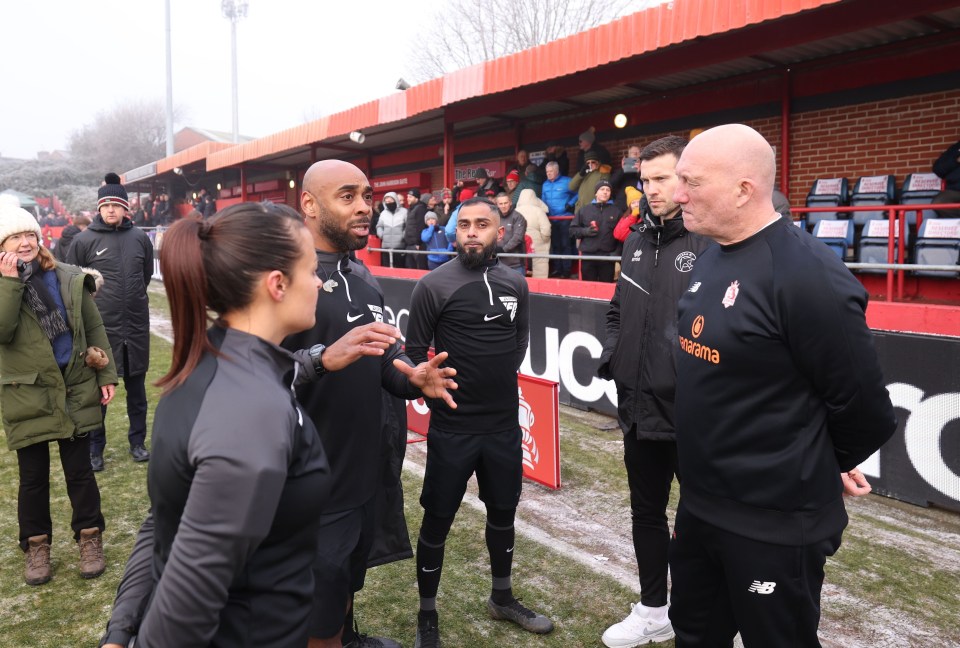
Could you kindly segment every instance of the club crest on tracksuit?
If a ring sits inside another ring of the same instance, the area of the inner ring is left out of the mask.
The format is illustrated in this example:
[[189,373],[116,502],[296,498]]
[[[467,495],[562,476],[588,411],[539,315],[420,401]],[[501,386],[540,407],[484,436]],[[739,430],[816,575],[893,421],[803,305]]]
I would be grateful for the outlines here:
[[723,298],[722,303],[725,308],[728,308],[734,305],[739,293],[739,281],[733,281],[727,289]]

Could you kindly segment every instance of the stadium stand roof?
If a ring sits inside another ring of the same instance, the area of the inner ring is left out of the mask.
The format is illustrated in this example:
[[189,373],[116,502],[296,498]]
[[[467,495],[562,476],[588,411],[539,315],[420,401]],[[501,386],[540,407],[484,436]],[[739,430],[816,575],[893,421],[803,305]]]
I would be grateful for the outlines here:
[[[752,74],[771,73],[794,66],[858,56],[856,52],[915,42],[919,48],[957,40],[960,27],[960,8],[954,0],[723,0],[674,0],[562,39],[450,73],[394,94],[239,145],[206,143],[157,162],[156,173],[204,160],[208,171],[252,163],[280,168],[307,165],[313,160],[367,152],[441,138],[449,124],[456,137],[520,121],[543,120],[614,103],[627,105],[666,93]],[[952,60],[931,61],[928,73],[948,72],[956,67]],[[364,146],[349,141],[349,132],[361,130],[368,138]]]

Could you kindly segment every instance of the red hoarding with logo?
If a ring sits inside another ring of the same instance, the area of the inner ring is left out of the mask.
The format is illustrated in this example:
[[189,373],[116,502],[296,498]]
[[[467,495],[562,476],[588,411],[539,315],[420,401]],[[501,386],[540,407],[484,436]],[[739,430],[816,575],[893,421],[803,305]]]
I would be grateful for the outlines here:
[[385,193],[393,191],[401,194],[406,190],[413,188],[417,188],[425,191],[430,188],[430,174],[419,172],[376,177],[371,179],[372,187],[375,195],[375,199],[381,199]]
[[506,161],[494,161],[492,162],[487,162],[456,166],[454,170],[455,174],[455,180],[468,182],[475,181],[476,171],[481,168],[485,169],[489,177],[494,178],[503,178],[506,174]]
[[[561,485],[559,435],[559,387],[557,382],[519,374],[519,402],[518,419],[522,433],[523,469],[525,477],[553,489],[559,489]],[[425,437],[429,428],[430,411],[422,399],[407,402],[408,429]]]

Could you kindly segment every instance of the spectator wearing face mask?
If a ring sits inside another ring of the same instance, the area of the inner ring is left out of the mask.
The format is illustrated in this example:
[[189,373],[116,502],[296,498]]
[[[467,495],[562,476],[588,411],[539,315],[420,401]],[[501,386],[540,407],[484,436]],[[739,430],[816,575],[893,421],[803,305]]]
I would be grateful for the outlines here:
[[381,241],[381,247],[390,250],[397,250],[397,252],[387,252],[381,253],[381,265],[385,267],[405,267],[405,255],[398,251],[405,249],[404,234],[407,217],[407,210],[402,206],[396,193],[388,191],[383,200],[383,208],[376,226],[376,232]]

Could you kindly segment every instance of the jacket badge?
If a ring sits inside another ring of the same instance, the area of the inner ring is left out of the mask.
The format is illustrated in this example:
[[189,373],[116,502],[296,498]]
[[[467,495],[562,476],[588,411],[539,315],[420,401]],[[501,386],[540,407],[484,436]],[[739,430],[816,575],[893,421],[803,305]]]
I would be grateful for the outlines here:
[[697,257],[692,251],[683,251],[675,258],[675,266],[678,271],[685,273],[692,271]]
[[642,254],[642,249],[639,248],[633,253],[632,258],[632,262],[636,262],[640,261]]
[[739,281],[733,281],[727,289],[721,303],[726,308],[733,306],[739,293]]
[[509,313],[511,322],[515,317],[517,311],[518,305],[518,298],[510,296],[505,297],[501,297],[499,298],[505,308]]

